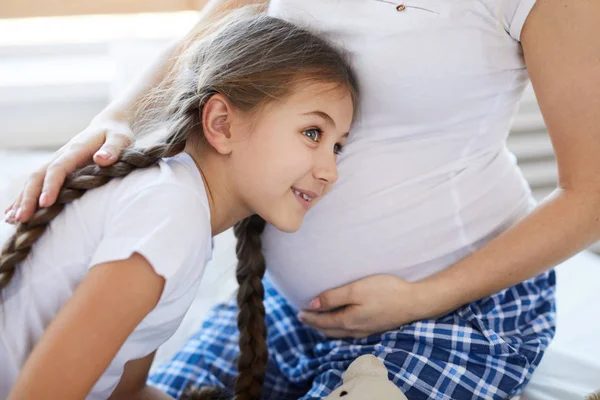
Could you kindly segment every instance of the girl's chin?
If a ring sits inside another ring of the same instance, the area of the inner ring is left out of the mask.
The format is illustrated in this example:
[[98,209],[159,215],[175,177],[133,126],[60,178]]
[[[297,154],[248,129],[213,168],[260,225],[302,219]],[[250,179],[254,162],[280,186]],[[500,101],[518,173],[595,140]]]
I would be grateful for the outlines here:
[[299,230],[302,224],[304,215],[300,216],[293,216],[289,215],[284,218],[278,218],[268,222],[279,230],[286,233],[293,233]]

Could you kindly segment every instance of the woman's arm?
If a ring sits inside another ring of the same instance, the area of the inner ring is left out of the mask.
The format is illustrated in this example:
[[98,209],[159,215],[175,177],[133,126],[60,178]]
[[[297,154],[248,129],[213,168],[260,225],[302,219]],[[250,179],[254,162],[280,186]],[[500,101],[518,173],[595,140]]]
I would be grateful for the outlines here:
[[201,37],[208,22],[232,10],[248,5],[267,6],[269,0],[210,0],[202,11],[198,22],[183,40],[168,47],[147,70],[126,90],[96,116],[87,128],[72,139],[56,153],[52,161],[42,166],[33,173],[12,205],[5,210],[6,220],[11,223],[26,222],[30,219],[38,205],[48,207],[55,202],[59,190],[66,176],[78,167],[89,163],[92,158],[99,165],[106,166],[114,163],[123,149],[128,146],[133,135],[129,127],[129,111],[136,100],[145,94],[163,80],[181,52],[192,42]]
[[426,279],[420,283],[433,297],[429,314],[440,314],[491,294],[534,276],[556,265],[600,239],[600,23],[600,1],[538,0],[525,23],[521,37],[528,71],[556,153],[559,176],[559,188],[530,215],[490,243],[457,264]]
[[490,295],[534,276],[556,265],[600,239],[600,23],[600,1],[538,0],[525,23],[521,36],[528,71],[556,153],[559,172],[559,188],[528,216],[483,247],[454,265],[419,282],[410,283],[389,275],[371,276],[321,294],[310,306],[317,312],[301,311],[300,319],[332,337],[360,337],[394,328],[413,321],[443,315],[463,305]]
[[9,396],[9,400],[34,399],[59,399],[64,400],[85,398],[99,378],[104,372],[132,331],[157,304],[164,286],[164,279],[158,275],[144,257],[136,253],[126,260],[106,263],[93,267],[51,323],[27,360]]
[[[202,10],[198,21],[189,33],[181,40],[171,44],[129,88],[125,90],[99,114],[99,116],[111,120],[123,121],[127,122],[129,119],[129,111],[138,99],[154,87],[164,80],[168,73],[174,65],[179,55],[195,41],[204,36],[206,27],[213,20],[235,9],[248,5],[266,5],[265,0],[211,0]],[[116,149],[120,152],[119,148]]]

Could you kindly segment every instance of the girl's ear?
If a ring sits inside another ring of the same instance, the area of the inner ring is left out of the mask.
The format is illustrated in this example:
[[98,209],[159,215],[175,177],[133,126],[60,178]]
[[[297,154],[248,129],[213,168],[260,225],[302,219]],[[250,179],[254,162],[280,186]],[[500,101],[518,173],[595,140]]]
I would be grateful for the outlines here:
[[232,138],[231,129],[234,111],[232,107],[224,96],[220,94],[214,94],[204,105],[202,113],[202,120],[204,135],[212,147],[219,153],[225,155],[230,154],[232,150]]

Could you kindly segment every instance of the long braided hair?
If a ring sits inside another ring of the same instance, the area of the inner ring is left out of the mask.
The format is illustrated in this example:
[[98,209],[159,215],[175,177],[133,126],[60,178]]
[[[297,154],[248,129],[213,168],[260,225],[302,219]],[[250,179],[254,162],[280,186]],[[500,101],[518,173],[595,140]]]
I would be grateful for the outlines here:
[[[212,95],[219,93],[227,98],[235,108],[246,113],[258,112],[266,103],[284,99],[298,83],[309,81],[335,83],[350,93],[356,111],[358,100],[358,86],[355,76],[344,55],[329,43],[312,33],[285,21],[256,12],[254,8],[246,7],[217,22],[205,37],[191,42],[175,63],[167,78],[138,102],[132,111],[132,129],[136,135],[156,131],[158,127],[167,127],[161,141],[149,147],[125,150],[114,165],[107,167],[88,165],[69,175],[60,191],[56,204],[51,207],[37,210],[29,222],[19,224],[14,235],[7,241],[0,256],[0,290],[7,286],[20,262],[28,256],[34,244],[51,222],[67,204],[81,197],[88,190],[102,186],[114,178],[124,177],[135,169],[156,165],[163,157],[171,157],[183,151],[188,140],[198,140],[199,145],[209,145],[203,140],[202,113],[204,105]],[[239,374],[233,392],[234,400],[259,400],[268,356],[266,337],[263,279],[266,266],[262,251],[261,236],[266,222],[257,214],[236,223],[234,230],[237,241],[236,251],[238,259],[237,269],[240,342],[240,354],[237,365]],[[227,390],[216,388],[201,388],[185,392],[184,397],[203,400],[228,399],[232,397]]]

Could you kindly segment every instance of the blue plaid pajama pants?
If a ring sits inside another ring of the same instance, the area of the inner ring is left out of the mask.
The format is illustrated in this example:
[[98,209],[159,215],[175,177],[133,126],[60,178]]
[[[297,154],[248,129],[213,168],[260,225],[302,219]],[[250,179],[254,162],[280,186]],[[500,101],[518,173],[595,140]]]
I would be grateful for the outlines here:
[[[389,372],[390,379],[401,388],[409,400],[432,399],[505,399],[517,395],[524,387],[553,337],[555,329],[555,274],[552,270],[535,278],[463,307],[441,318],[416,322],[398,329],[360,339],[330,339],[300,322],[296,316],[296,312],[265,278],[265,304],[267,317],[269,357],[263,395],[264,400],[321,399],[341,384],[342,374],[353,360],[364,354],[373,354],[383,360]],[[201,328],[170,361],[158,367],[149,379],[149,383],[176,398],[189,386],[220,385],[232,388],[236,373],[235,363],[238,352],[237,307],[233,300],[213,309]]]

